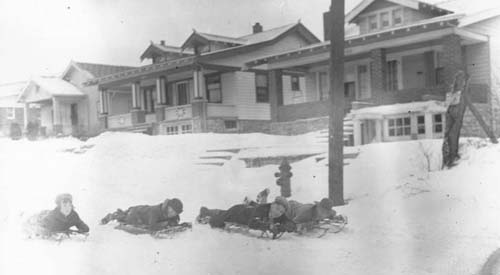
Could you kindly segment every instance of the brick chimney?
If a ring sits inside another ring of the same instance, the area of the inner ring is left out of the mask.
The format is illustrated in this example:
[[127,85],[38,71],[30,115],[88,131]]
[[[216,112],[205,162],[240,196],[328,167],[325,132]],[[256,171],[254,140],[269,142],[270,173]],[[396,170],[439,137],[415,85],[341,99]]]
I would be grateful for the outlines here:
[[253,27],[253,34],[259,33],[263,31],[263,29],[262,24],[261,26],[259,22],[258,22],[254,24]]
[[329,41],[330,39],[331,21],[330,11],[328,11],[323,13],[323,17],[324,33],[324,41]]

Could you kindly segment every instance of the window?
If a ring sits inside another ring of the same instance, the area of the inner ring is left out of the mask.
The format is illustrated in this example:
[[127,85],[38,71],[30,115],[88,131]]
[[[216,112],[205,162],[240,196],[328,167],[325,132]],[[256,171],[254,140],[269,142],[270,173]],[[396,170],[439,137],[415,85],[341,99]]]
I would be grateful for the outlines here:
[[319,75],[320,100],[327,100],[329,97],[329,80],[327,72],[320,72]]
[[178,126],[169,126],[167,127],[166,128],[166,134],[169,135],[177,135],[178,133]]
[[425,117],[423,116],[417,116],[417,133],[420,134],[425,134]]
[[443,62],[442,60],[443,56],[442,52],[435,51],[435,73],[436,85],[444,84],[444,73]]
[[208,102],[215,103],[222,103],[222,92],[221,85],[220,74],[218,74],[214,75],[206,76],[207,97],[208,101]]
[[292,91],[300,91],[300,83],[299,76],[291,76],[291,87]]
[[225,120],[224,123],[225,129],[236,129],[237,127],[237,121],[235,120]]
[[389,136],[409,136],[411,133],[410,117],[403,117],[399,118],[391,119],[388,120],[389,130]]
[[257,74],[255,75],[256,83],[256,99],[257,103],[265,103],[269,102],[268,82],[267,75],[265,74]]
[[443,119],[442,114],[437,114],[433,115],[433,127],[434,133],[442,133],[443,131]]
[[359,99],[366,99],[371,97],[370,91],[369,88],[369,83],[368,66],[366,65],[360,65],[357,67],[358,79],[358,91]]
[[371,15],[373,16],[369,16],[368,19],[369,30],[374,30],[378,29],[377,15]]
[[181,125],[181,133],[183,134],[192,133],[192,125],[188,124],[184,125]]
[[344,97],[348,100],[353,100],[355,97],[355,82],[345,82],[344,85]]
[[156,100],[156,93],[154,92],[154,88],[145,88],[143,91],[143,98],[144,104],[141,106],[144,106],[144,109],[146,113],[154,113],[154,107]]
[[380,24],[381,28],[385,28],[390,26],[389,12],[382,12],[380,15]]
[[6,109],[7,111],[7,119],[15,119],[15,108],[8,108]]
[[397,91],[398,89],[398,72],[397,68],[398,68],[397,62],[396,60],[392,60],[387,62],[387,90],[390,91]]
[[395,26],[399,25],[403,23],[402,13],[402,9],[396,9],[392,11],[392,17],[393,25]]

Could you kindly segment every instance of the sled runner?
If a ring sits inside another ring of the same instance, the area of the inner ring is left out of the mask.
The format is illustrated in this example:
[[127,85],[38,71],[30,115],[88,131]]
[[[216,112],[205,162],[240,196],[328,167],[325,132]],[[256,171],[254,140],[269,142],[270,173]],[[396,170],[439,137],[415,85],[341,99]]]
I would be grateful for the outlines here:
[[341,215],[337,215],[332,219],[326,219],[321,221],[317,223],[312,226],[310,231],[313,232],[318,232],[316,231],[322,232],[318,235],[318,239],[323,237],[328,233],[336,234],[340,232],[344,229],[348,222],[348,220],[346,216]]
[[193,228],[191,223],[183,223],[176,226],[169,226],[159,230],[151,230],[145,227],[131,225],[127,224],[121,223],[114,227],[117,229],[122,230],[128,233],[136,235],[141,235],[146,234],[150,235],[154,238],[159,239],[168,239],[172,238],[177,234]]

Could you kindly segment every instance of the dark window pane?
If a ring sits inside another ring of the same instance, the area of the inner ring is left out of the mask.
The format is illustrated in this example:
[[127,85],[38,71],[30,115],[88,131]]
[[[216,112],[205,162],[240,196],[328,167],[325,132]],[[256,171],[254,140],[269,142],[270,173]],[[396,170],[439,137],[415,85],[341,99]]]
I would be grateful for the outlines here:
[[397,128],[397,132],[396,130],[397,136],[402,136],[403,134],[403,128]]
[[404,135],[410,135],[411,133],[411,128],[409,127],[404,127]]
[[389,119],[389,124],[390,128],[392,126],[394,126],[394,119]]
[[396,125],[398,126],[402,126],[403,125],[403,121],[402,118],[398,118],[397,120],[396,118]]
[[423,126],[418,126],[418,134],[425,134],[425,127]]
[[437,124],[436,126],[435,124],[435,132],[437,133],[441,133],[442,131],[442,125],[441,124]]
[[389,136],[395,136],[395,130],[393,129],[389,129]]
[[404,125],[410,125],[410,118],[409,117],[405,117],[404,120]]
[[425,120],[424,116],[418,116],[417,119],[417,123],[420,124],[425,124]]
[[438,114],[434,115],[434,122],[442,122],[442,115],[441,114]]

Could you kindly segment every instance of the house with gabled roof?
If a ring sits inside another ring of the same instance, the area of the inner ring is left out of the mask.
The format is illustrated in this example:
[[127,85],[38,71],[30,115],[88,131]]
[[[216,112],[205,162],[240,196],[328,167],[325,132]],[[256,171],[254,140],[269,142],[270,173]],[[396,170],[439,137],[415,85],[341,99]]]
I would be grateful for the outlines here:
[[13,124],[17,124],[21,130],[24,129],[29,121],[37,122],[38,118],[38,113],[37,108],[33,106],[32,110],[25,109],[24,105],[18,102],[18,98],[22,91],[27,85],[27,81],[19,81],[16,82],[0,84],[0,136],[9,136],[12,123]]
[[[98,91],[96,86],[87,86],[82,84],[92,78],[100,77],[122,71],[132,69],[133,67],[88,63],[71,61],[61,76],[43,77],[35,77],[29,81],[19,96],[18,102],[28,105],[36,105],[40,106],[40,125],[43,133],[47,135],[63,135],[86,136],[94,136],[102,132],[103,126],[99,116],[98,106],[101,102]],[[117,95],[116,102],[122,100]],[[119,110],[121,104],[114,107]],[[127,99],[122,99],[123,101],[128,103]]]
[[[424,138],[438,138],[443,136],[446,109],[443,102],[456,73],[461,70],[470,76],[470,95],[474,105],[493,129],[500,133],[499,101],[500,85],[500,57],[497,53],[500,49],[500,10],[475,1],[455,0],[450,1],[386,0],[364,0],[346,14],[345,23],[355,27],[358,31],[345,36],[344,90],[346,105],[346,125],[351,127],[354,144]],[[328,36],[330,28],[330,15],[327,11],[324,15],[325,42],[261,57],[246,63],[246,67],[253,70],[265,70],[276,76],[271,81],[271,133],[294,134],[328,127],[329,97],[329,59],[331,44]],[[479,125],[470,112],[466,112],[462,133],[469,136],[483,134]],[[295,72],[296,79],[285,79],[285,72]],[[296,78],[305,80],[297,82]]]
[[[258,22],[254,25],[250,34],[234,37],[205,33],[194,30],[180,47],[166,45],[164,41],[150,44],[140,56],[141,60],[151,60],[150,64],[133,69],[89,80],[86,84],[90,86],[97,86],[100,92],[101,106],[101,116],[108,130],[137,131],[161,134],[178,134],[196,132],[268,132],[271,122],[268,72],[242,71],[243,65],[247,62],[261,56],[299,48],[320,42],[304,25],[300,22],[266,30]],[[116,101],[117,96],[129,98],[131,106]],[[114,106],[118,104],[121,106],[118,112]]]

